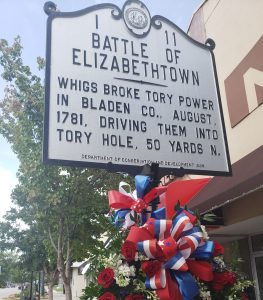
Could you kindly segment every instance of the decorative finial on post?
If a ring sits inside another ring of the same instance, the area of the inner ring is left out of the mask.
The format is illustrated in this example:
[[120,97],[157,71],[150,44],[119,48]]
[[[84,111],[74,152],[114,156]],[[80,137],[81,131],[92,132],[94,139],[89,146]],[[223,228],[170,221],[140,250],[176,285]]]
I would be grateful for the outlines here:
[[216,45],[213,39],[209,38],[208,38],[205,43],[205,45],[207,45],[210,49],[211,50],[213,51],[214,50]]
[[49,1],[45,3],[43,8],[46,14],[49,15],[57,11],[57,7],[56,4],[51,1]]

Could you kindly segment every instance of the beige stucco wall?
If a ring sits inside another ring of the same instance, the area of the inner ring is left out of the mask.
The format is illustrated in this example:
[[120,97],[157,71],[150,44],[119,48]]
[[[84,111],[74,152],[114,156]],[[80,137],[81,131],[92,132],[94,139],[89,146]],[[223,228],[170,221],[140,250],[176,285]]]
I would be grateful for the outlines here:
[[[263,33],[263,0],[207,0],[202,7],[205,26],[206,37],[212,38],[216,43],[216,47],[214,51],[215,55],[221,95],[224,115],[228,139],[231,160],[231,164],[237,161],[263,144],[263,134],[262,130],[263,118],[263,105],[259,106],[245,118],[233,128],[231,127],[226,97],[225,86],[224,81],[240,63],[257,42]],[[253,94],[254,84],[249,87],[253,90],[247,90],[247,95]],[[260,72],[260,78],[254,77],[255,81],[259,82],[263,75],[263,72]]]

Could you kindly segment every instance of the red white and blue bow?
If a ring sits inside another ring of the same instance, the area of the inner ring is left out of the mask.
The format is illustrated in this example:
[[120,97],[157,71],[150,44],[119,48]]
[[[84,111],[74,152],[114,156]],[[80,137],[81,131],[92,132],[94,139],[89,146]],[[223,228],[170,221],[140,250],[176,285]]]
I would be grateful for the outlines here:
[[[166,191],[167,187],[157,187],[153,188],[150,192],[146,193],[146,192],[150,185],[151,181],[149,176],[137,175],[135,178],[136,191],[132,192],[130,185],[122,181],[119,186],[119,191],[112,190],[108,192],[109,204],[110,208],[116,211],[115,221],[115,225],[124,229],[130,228],[131,226],[135,224],[135,214],[140,214],[143,219],[143,224],[151,215],[151,209],[149,206],[150,202],[157,198],[159,196]],[[144,213],[142,216],[142,211]],[[125,190],[128,189],[128,191]]]
[[[154,276],[146,279],[146,287],[150,289],[156,289],[158,295],[161,300],[176,299],[180,299],[189,300],[193,298],[197,295],[199,291],[196,283],[189,270],[195,275],[202,279],[207,281],[211,280],[212,274],[211,264],[205,261],[200,262],[194,259],[196,251],[198,253],[196,257],[202,260],[202,250],[206,249],[206,253],[204,259],[212,252],[213,246],[213,242],[204,242],[203,234],[199,227],[195,227],[196,217],[188,211],[180,209],[173,220],[158,220],[151,218],[140,228],[132,227],[127,239],[137,244],[138,250],[150,259],[154,259],[162,262],[161,266]],[[171,287],[175,288],[174,281],[177,282],[180,292],[176,297],[171,294]]]

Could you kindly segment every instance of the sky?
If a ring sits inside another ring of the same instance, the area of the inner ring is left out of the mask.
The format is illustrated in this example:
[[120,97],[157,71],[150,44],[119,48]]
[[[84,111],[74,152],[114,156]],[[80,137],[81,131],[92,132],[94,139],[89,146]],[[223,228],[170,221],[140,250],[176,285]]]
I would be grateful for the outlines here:
[[[46,22],[47,16],[42,9],[46,1],[42,0],[0,0],[0,39],[6,39],[10,44],[18,34],[22,39],[23,51],[23,59],[25,64],[30,66],[31,70],[37,75],[43,77],[43,73],[39,74],[37,68],[36,59],[38,56],[45,57]],[[185,31],[187,30],[189,23],[193,14],[204,0],[143,0],[142,2],[146,5],[150,12],[151,16],[158,15],[164,16]],[[19,163],[10,146],[4,138],[0,134],[0,219],[11,206],[10,193],[17,183],[16,174]],[[113,3],[122,8],[125,0],[55,0],[53,2],[57,5],[57,9],[63,12],[67,12],[79,10],[91,6],[101,3]],[[4,94],[4,89],[5,83],[0,78],[0,99],[2,99]]]

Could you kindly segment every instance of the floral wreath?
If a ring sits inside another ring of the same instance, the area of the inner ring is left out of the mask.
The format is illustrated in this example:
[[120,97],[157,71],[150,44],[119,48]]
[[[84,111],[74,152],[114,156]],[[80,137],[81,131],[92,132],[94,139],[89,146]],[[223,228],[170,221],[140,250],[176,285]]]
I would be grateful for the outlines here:
[[178,203],[175,209],[175,213],[172,219],[166,219],[166,212],[165,208],[152,211],[151,202],[162,194],[166,192],[167,187],[156,187],[147,192],[151,183],[150,177],[138,175],[135,179],[136,190],[132,193],[129,184],[121,182],[118,191],[108,191],[111,222],[126,237],[121,245],[121,249],[116,249],[115,253],[111,253],[108,257],[104,256],[100,258],[101,265],[98,269],[97,281],[90,284],[86,289],[82,299],[114,300],[118,299],[131,300],[156,299],[165,300],[184,300],[201,299],[205,300],[216,299],[248,299],[244,291],[253,283],[227,267],[223,260],[224,248],[216,241],[210,241],[205,228],[196,214],[186,207],[182,208]]

